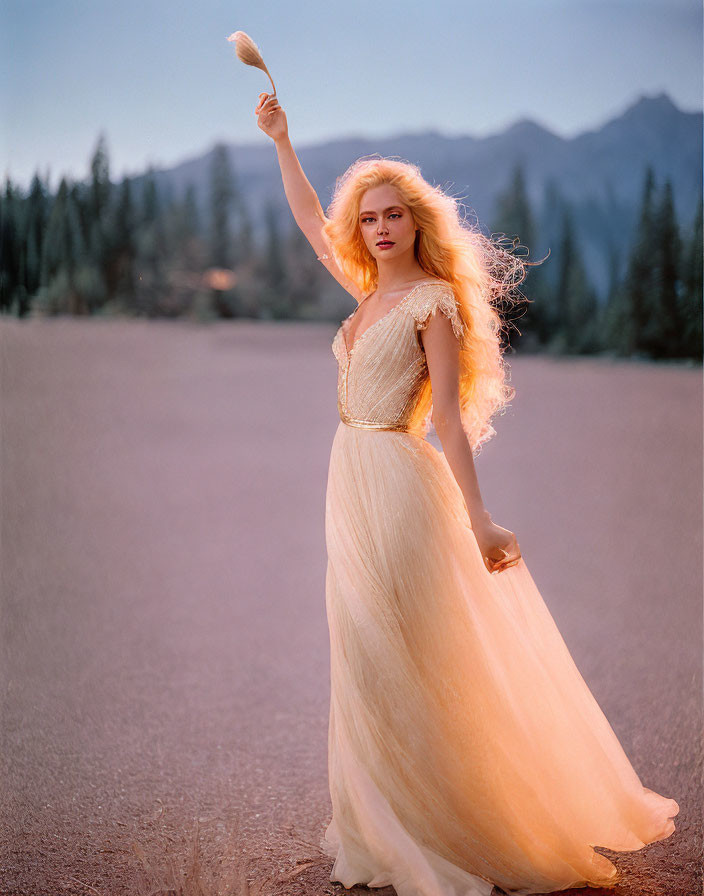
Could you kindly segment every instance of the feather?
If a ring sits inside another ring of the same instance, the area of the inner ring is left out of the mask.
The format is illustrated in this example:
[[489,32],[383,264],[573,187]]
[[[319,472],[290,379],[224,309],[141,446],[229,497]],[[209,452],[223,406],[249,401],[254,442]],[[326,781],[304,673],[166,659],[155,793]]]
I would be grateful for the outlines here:
[[263,59],[260,51],[256,44],[248,34],[242,31],[236,31],[227,38],[228,41],[235,43],[236,56],[244,63],[258,68],[265,72],[271,82],[273,90],[273,95],[276,95],[276,89],[273,80]]

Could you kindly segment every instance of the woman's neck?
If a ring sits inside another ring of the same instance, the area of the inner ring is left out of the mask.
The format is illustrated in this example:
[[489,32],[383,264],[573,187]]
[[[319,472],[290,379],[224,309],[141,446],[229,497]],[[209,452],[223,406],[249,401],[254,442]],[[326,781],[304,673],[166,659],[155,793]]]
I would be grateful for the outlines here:
[[383,293],[405,288],[409,284],[421,279],[428,275],[415,259],[400,258],[377,263],[378,274],[377,291]]

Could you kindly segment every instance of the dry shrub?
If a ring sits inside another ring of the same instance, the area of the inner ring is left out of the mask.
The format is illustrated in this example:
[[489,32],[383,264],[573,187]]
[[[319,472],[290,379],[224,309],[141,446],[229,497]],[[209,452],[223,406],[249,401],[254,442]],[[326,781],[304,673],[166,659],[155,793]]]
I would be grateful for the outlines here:
[[[243,842],[239,822],[227,825],[219,818],[197,818],[190,833],[180,830],[174,837],[174,826],[165,824],[160,830],[150,833],[148,844],[132,841],[132,850],[138,861],[138,896],[291,896],[297,877],[305,872],[317,871],[318,882],[315,889],[296,887],[296,892],[320,892],[320,882],[324,881],[328,893],[342,892],[342,888],[330,884],[328,880],[330,861],[316,845],[304,839],[289,825],[283,842],[287,843],[287,858],[274,846],[259,846],[260,854],[249,854]],[[293,852],[297,857],[292,860],[289,855]]]

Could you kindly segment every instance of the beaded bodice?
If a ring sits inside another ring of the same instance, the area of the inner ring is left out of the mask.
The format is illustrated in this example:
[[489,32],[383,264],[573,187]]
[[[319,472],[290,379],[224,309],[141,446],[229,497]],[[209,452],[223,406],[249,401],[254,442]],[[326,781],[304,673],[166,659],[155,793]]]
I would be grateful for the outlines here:
[[417,286],[380,318],[356,336],[352,346],[348,347],[347,337],[349,322],[355,312],[344,321],[337,331],[332,344],[332,350],[338,362],[338,409],[341,419],[346,422],[366,424],[368,428],[395,428],[423,434],[425,418],[430,410],[430,389],[429,374],[424,352],[418,332],[426,327],[433,312],[439,308],[450,320],[456,335],[461,338],[464,329],[452,288],[443,281],[427,281]]

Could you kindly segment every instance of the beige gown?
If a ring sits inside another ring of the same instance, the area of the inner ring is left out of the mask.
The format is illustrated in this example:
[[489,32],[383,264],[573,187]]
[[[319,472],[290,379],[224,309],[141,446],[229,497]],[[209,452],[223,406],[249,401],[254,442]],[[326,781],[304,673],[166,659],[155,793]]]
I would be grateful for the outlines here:
[[326,497],[326,606],[330,637],[331,685],[328,754],[332,817],[321,844],[334,863],[329,880],[375,887],[393,885],[398,896],[489,896],[494,884],[513,894],[534,894],[588,885],[610,887],[620,879],[616,867],[591,847],[630,852],[672,834],[678,803],[643,786],[611,727],[576,666],[523,560],[495,576],[485,568],[461,493],[445,457],[411,425],[428,372],[418,333],[437,309],[449,317],[457,334],[463,330],[451,288],[439,280],[418,286],[380,320],[358,334],[348,354],[344,322],[331,345],[338,363],[338,407],[341,419],[333,440]]

